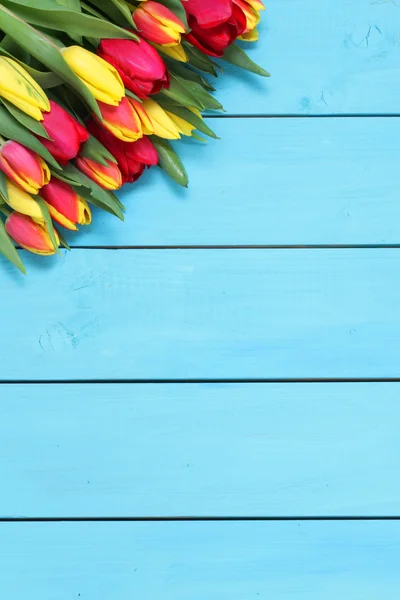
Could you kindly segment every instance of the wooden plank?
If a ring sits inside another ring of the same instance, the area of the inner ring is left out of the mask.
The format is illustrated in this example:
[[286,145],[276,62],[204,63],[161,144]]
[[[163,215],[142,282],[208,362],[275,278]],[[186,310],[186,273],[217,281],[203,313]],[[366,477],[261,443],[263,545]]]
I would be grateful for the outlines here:
[[5,597],[38,600],[68,600],[72,598],[131,600],[133,596],[149,600],[156,598],[172,600],[240,600],[259,597],[279,600],[294,597],[304,600],[336,600],[339,594],[349,600],[376,600],[379,596],[389,600],[397,600],[400,581],[398,562],[400,550],[400,522],[325,522],[248,522],[84,523],[9,523],[0,525],[0,571],[2,591]]
[[6,317],[2,323],[2,346],[0,366],[0,380],[143,379],[333,378],[400,377],[399,356],[400,316],[398,306],[400,271],[400,254],[397,249],[285,250],[76,250],[48,260],[27,256],[28,277],[24,278],[9,265],[2,270],[0,286],[8,292],[0,297],[0,311]]
[[268,3],[268,9],[262,20],[260,42],[253,46],[246,44],[250,56],[270,71],[272,78],[264,79],[226,69],[230,76],[221,77],[217,82],[218,96],[230,114],[304,114],[399,114],[400,81],[398,77],[399,61],[398,37],[400,28],[400,11],[396,1],[382,0],[367,2],[363,0],[284,0]]
[[205,384],[145,385],[1,385],[0,442],[1,517],[41,517],[256,516],[400,516],[400,438],[398,427],[400,412],[400,384],[277,384],[217,385]]
[[68,237],[72,245],[219,245],[396,244],[400,243],[398,224],[400,217],[398,194],[400,179],[397,163],[400,119],[215,119],[210,122],[222,139],[204,146],[194,142],[180,142],[179,148],[190,175],[191,183],[188,191],[170,183],[158,169],[151,169],[135,186],[126,186],[120,195],[127,208],[125,224],[105,213],[97,212],[94,225]]

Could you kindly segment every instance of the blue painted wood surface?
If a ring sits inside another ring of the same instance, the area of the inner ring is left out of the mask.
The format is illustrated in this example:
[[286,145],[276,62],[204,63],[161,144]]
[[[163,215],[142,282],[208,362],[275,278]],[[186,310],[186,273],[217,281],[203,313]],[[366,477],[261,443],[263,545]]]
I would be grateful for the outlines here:
[[[95,600],[146,598],[247,600],[254,597],[368,600],[399,598],[400,522],[379,519],[399,516],[399,383],[387,381],[399,377],[399,180],[398,155],[400,82],[400,10],[396,2],[353,0],[283,0],[269,3],[260,43],[249,50],[251,56],[271,71],[271,79],[258,80],[227,66],[230,76],[217,82],[228,115],[209,120],[222,140],[203,146],[184,141],[180,147],[192,179],[190,191],[176,190],[155,169],[122,196],[128,209],[125,225],[97,213],[93,228],[72,239],[81,248],[49,261],[28,257],[29,276],[25,279],[2,262],[0,275],[2,334],[0,384],[0,518],[11,520],[0,524],[0,590],[3,597],[61,600],[79,597]],[[180,515],[217,517],[217,521],[109,521],[126,517],[171,517]],[[84,517],[81,522],[15,522],[16,518]],[[333,378],[329,383],[284,383],[289,378]],[[277,521],[221,521],[221,517],[258,516]],[[154,379],[181,380],[199,378],[199,384],[151,383]],[[283,378],[281,383],[254,384],[254,378]],[[246,249],[203,249],[201,246],[251,246]],[[250,379],[247,384],[223,384],[218,380]],[[287,521],[287,518],[319,516],[324,520]],[[149,383],[116,383],[123,379],[147,379]],[[372,517],[376,520],[348,521],[343,517]],[[382,377],[380,384],[357,381]],[[327,246],[306,251],[301,245]],[[342,378],[356,378],[354,383],[339,383]],[[124,246],[161,247],[134,250]],[[168,246],[195,246],[184,251]]]
[[105,213],[96,212],[95,225],[69,237],[71,245],[212,245],[259,244],[263,245],[304,244],[399,244],[398,230],[400,175],[398,168],[398,141],[400,137],[400,119],[348,118],[323,118],[319,119],[215,119],[209,121],[221,138],[205,146],[194,141],[179,142],[179,149],[190,176],[189,190],[178,189],[158,170],[149,170],[134,188],[125,188],[120,195],[127,208],[125,224]]
[[376,516],[400,514],[400,482],[399,383],[322,384],[231,384],[31,385],[1,386],[0,455],[9,457],[0,463],[1,494],[0,499],[0,517],[39,517],[210,516]]
[[[400,255],[398,249],[294,249],[276,250],[254,249],[170,250],[77,250],[49,260],[23,280],[11,265],[2,277],[8,292],[0,298],[1,312],[15,316],[3,323],[3,334],[8,341],[6,354],[0,365],[0,380],[172,379],[303,378],[337,378],[400,377],[400,318],[398,296],[400,273]],[[28,267],[38,259],[26,257]]]
[[72,598],[114,598],[118,600],[140,597],[146,600],[157,598],[168,600],[244,600],[250,598],[272,598],[279,600],[295,597],[304,600],[336,600],[339,595],[351,600],[398,599],[398,566],[400,550],[400,522],[343,522],[253,522],[61,523],[0,524],[0,573],[1,587],[5,597],[38,600],[68,600]]
[[[400,53],[399,39],[400,23],[400,11],[396,0],[280,0],[268,2],[267,11],[261,25],[261,42],[257,45],[246,44],[250,56],[270,71],[272,78],[254,82],[253,78],[229,69],[233,79],[223,78],[219,84],[219,97],[230,114],[328,115],[337,114],[399,114],[400,82],[399,75]],[[253,91],[249,95],[250,84]]]

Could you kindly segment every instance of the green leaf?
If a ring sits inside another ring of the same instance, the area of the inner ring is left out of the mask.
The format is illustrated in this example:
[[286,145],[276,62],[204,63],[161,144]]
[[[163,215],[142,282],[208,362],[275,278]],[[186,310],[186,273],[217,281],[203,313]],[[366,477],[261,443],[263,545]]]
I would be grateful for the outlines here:
[[24,63],[29,63],[30,56],[28,52],[23,49],[9,36],[5,35],[1,42],[0,47],[4,51],[7,56],[14,58],[14,60],[21,61]]
[[185,80],[179,76],[172,75],[177,79],[180,84],[186,88],[187,92],[191,94],[205,109],[210,110],[223,110],[223,106],[219,102],[219,101],[203,88],[203,86],[194,81]]
[[52,243],[58,254],[61,255],[60,249],[59,249],[55,233],[53,224],[48,207],[44,200],[40,196],[36,195],[32,197],[34,197],[36,201],[39,205],[41,211]]
[[128,27],[132,29],[136,28],[132,19],[132,14],[127,4],[124,0],[101,0],[101,6],[98,6],[98,3],[92,0],[92,4],[98,7],[114,22],[122,27]]
[[2,0],[2,3],[11,9],[18,16],[28,23],[53,30],[62,31],[70,35],[86,36],[100,38],[107,38],[138,39],[136,35],[108,21],[101,19],[54,4],[51,0],[14,0]]
[[108,204],[105,204],[90,194],[90,191],[85,188],[78,188],[76,191],[89,203],[106,212],[114,216],[117,216],[122,221],[125,219],[122,213],[118,214],[117,209]]
[[217,135],[209,128],[203,119],[188,109],[181,107],[176,106],[172,106],[167,104],[160,103],[163,108],[168,111],[187,121],[193,125],[197,129],[206,135],[214,139],[219,139]]
[[70,251],[71,249],[69,245],[63,235],[58,228],[57,230],[56,230],[59,237],[60,243],[60,245]]
[[86,2],[81,1],[81,5],[85,12],[86,12],[89,14],[98,18],[103,18],[103,15],[93,7],[87,4],[86,3]]
[[162,4],[171,10],[184,24],[189,31],[186,13],[181,0],[157,0]]
[[127,96],[132,98],[140,103],[141,103],[144,101],[141,99],[132,92],[130,90],[126,89],[125,88],[125,92]]
[[79,92],[81,96],[92,110],[101,118],[98,105],[93,95],[87,87],[72,70],[64,59],[57,45],[52,42],[46,35],[29,25],[27,23],[5,7],[0,4],[0,29],[12,37],[16,42],[70,85]]
[[173,181],[184,187],[188,187],[188,176],[184,166],[181,160],[170,144],[165,140],[156,136],[151,136],[151,140],[156,148],[159,156],[159,165]]
[[37,135],[45,138],[50,139],[45,129],[42,124],[29,115],[28,115],[8,101],[4,99],[1,99],[2,102],[7,109],[14,118],[25,127]]
[[205,110],[205,105],[201,101],[201,100],[194,96],[189,89],[187,89],[186,83],[182,79],[175,75],[171,73],[170,80],[170,87],[167,89],[163,89],[160,93],[160,95],[171,99],[176,101],[182,106],[190,106],[196,108],[200,110]]
[[80,155],[91,159],[103,165],[107,165],[107,159],[113,163],[117,163],[116,159],[94,136],[90,135],[88,141],[81,147]]
[[56,0],[57,4],[59,4],[75,11],[80,12],[81,12],[80,0]]
[[166,58],[165,61],[167,65],[170,72],[181,77],[182,79],[194,81],[203,86],[207,90],[212,92],[216,90],[203,76],[197,73],[187,66],[187,64],[180,63],[174,60]]
[[270,76],[269,72],[264,69],[251,60],[244,50],[237,45],[233,44],[227,48],[222,59],[243,69],[264,77],[268,77]]
[[188,56],[189,62],[190,65],[201,71],[203,71],[217,77],[219,66],[197,48],[193,46],[187,42],[183,42],[183,45]]
[[0,251],[4,256],[7,259],[24,274],[26,274],[26,271],[22,261],[11,239],[7,233],[4,224],[0,218]]
[[0,195],[8,204],[8,192],[6,184],[6,176],[3,171],[0,171]]
[[61,168],[57,161],[52,156],[39,140],[24,127],[2,106],[0,106],[0,135],[16,141],[29,148],[41,156],[49,164],[56,168]]
[[74,187],[78,186],[77,193],[92,203],[110,212],[122,220],[124,220],[124,216],[122,211],[124,208],[118,199],[112,194],[102,188],[83,173],[77,169],[74,165],[69,164],[59,173],[55,170],[54,175],[64,181],[68,178],[67,182]]

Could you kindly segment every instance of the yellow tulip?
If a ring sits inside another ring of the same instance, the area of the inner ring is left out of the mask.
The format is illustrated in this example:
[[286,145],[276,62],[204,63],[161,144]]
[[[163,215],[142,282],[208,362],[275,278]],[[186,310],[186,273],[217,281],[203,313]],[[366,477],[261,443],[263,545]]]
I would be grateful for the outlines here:
[[7,100],[28,115],[38,121],[43,121],[42,111],[48,112],[50,109],[49,101],[45,93],[42,89],[26,70],[15,61],[7,57],[0,57],[0,96]]
[[88,88],[96,99],[113,106],[118,106],[125,94],[125,89],[121,78],[118,72],[113,66],[97,55],[79,46],[70,46],[61,50],[63,57],[70,67]]
[[165,139],[180,139],[180,132],[178,127],[164,109],[152,99],[148,99],[142,102],[142,107],[150,121],[152,129],[148,131],[142,121],[143,133],[146,135],[153,133],[158,136]]
[[35,222],[44,223],[44,219],[39,204],[34,199],[33,197],[19,187],[12,181],[6,177],[6,185],[8,197],[6,201],[11,208],[18,212],[31,217]]
[[178,129],[178,131],[182,134],[186,136],[191,136],[193,131],[197,128],[189,122],[182,118],[176,115],[169,111],[166,111],[166,113],[172,120]]
[[181,44],[173,46],[164,46],[153,43],[154,48],[160,53],[163,54],[180,62],[188,62],[188,57],[185,50]]

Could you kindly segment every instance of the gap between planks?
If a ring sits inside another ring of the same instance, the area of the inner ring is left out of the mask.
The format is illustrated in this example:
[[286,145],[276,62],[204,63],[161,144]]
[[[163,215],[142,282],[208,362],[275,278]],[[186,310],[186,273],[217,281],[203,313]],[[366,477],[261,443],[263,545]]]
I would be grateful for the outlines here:
[[152,516],[132,517],[128,516],[122,517],[23,517],[0,517],[0,523],[32,523],[74,522],[244,522],[242,521],[252,522],[256,521],[261,522],[305,522],[323,521],[323,522],[336,521],[400,521],[400,515],[390,516],[313,516],[308,516],[234,516]]
[[196,385],[201,384],[207,385],[208,384],[306,384],[335,383],[339,384],[348,383],[386,383],[390,384],[395,383],[400,383],[400,377],[388,378],[370,377],[372,378],[240,378],[236,379],[228,378],[220,378],[164,379],[69,379],[49,379],[33,380],[29,379],[21,380],[0,380],[0,385],[80,385],[84,384],[89,385],[126,385],[147,384],[151,385],[156,384],[169,384],[173,385],[178,384],[192,384]]

